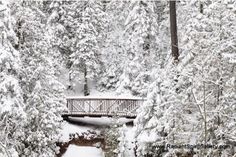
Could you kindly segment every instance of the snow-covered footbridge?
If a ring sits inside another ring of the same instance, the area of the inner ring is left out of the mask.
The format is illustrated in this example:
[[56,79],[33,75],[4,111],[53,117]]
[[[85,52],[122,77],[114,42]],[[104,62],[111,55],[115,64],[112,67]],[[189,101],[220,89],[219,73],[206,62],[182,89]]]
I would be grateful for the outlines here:
[[146,99],[140,98],[105,98],[85,97],[68,97],[67,100],[67,104],[68,112],[64,113],[63,112],[63,117],[69,117],[67,116],[74,117],[82,117],[86,116],[93,117],[100,117],[104,116],[113,117],[118,117],[135,118],[137,113],[137,109],[142,105],[145,100]]

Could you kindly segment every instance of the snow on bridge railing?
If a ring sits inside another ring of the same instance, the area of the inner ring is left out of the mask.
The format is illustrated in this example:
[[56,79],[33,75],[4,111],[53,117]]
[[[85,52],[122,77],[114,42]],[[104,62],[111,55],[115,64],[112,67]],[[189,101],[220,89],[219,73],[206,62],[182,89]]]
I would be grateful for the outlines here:
[[106,116],[110,116],[129,117],[136,117],[137,111],[137,110],[143,103],[146,99],[142,98],[132,97],[131,98],[125,97],[96,97],[67,97],[67,104],[68,112],[63,114],[65,115],[63,116],[72,116],[76,117],[87,116],[95,117]]

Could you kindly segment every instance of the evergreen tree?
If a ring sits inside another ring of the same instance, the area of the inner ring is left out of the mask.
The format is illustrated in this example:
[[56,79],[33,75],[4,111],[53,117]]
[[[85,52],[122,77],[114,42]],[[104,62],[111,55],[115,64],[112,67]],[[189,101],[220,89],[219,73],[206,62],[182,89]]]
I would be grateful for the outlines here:
[[158,49],[158,45],[159,38],[157,28],[159,27],[157,22],[158,16],[155,12],[156,3],[149,1],[131,1],[129,7],[129,13],[126,18],[125,27],[125,33],[124,35],[126,39],[126,55],[128,59],[125,64],[123,73],[120,78],[118,85],[118,91],[121,92],[125,89],[131,92],[132,95],[136,95],[145,96],[147,93],[147,89],[149,85],[152,80],[151,72],[155,64],[150,63],[151,59],[153,63],[154,63],[157,58],[157,53],[155,53]]
[[100,53],[99,49],[101,44],[103,34],[104,24],[104,14],[101,1],[75,1],[73,2],[52,2],[50,6],[51,10],[50,22],[54,27],[53,32],[57,33],[53,41],[56,46],[58,51],[60,51],[63,57],[66,64],[66,67],[69,71],[69,82],[68,89],[74,89],[75,83],[81,83],[83,80],[84,86],[84,95],[89,95],[88,84],[88,79],[93,79],[97,77],[99,73],[101,64],[100,57]]
[[50,43],[52,45],[54,52],[59,52],[59,55],[60,54],[58,58],[60,58],[61,62],[67,71],[63,70],[64,73],[68,73],[67,79],[68,81],[66,84],[66,88],[70,90],[74,90],[74,87],[77,81],[73,80],[73,75],[70,71],[71,67],[72,67],[72,63],[70,59],[70,55],[72,54],[75,49],[74,48],[74,43],[76,39],[75,33],[80,21],[81,15],[81,2],[77,1],[53,1],[48,4],[48,8],[49,17],[47,22],[48,24],[49,33],[51,34]]
[[18,79],[21,66],[21,62],[20,58],[19,53],[12,45],[16,41],[16,37],[12,27],[13,20],[10,14],[10,9],[7,2],[2,2],[1,0],[0,5],[1,10],[0,13],[0,22],[1,36],[0,41],[1,39],[0,46],[0,156],[8,156],[17,157],[18,155],[17,151],[19,151],[18,149],[21,145],[21,139],[25,134],[23,127],[26,122],[26,114],[24,110],[25,105],[23,101],[23,93],[20,86]]
[[[180,36],[180,48],[182,52],[180,59],[180,63],[177,67],[167,63],[163,70],[159,70],[155,84],[151,85],[148,101],[140,108],[136,123],[137,127],[138,153],[141,157],[146,154],[156,154],[169,156],[173,156],[177,154],[192,154],[193,152],[200,156],[208,155],[211,156],[231,156],[235,155],[233,146],[235,134],[232,130],[232,124],[235,124],[235,109],[232,105],[236,99],[231,96],[236,94],[232,89],[235,88],[235,71],[232,69],[233,65],[232,61],[234,58],[231,53],[233,50],[231,45],[234,34],[228,32],[234,32],[223,28],[234,28],[233,22],[236,18],[230,18],[234,13],[232,9],[235,3],[231,1],[223,4],[221,1],[215,1],[211,3],[203,3],[203,9],[200,1],[182,1],[178,4]],[[218,149],[198,149],[188,150],[183,148],[179,149],[168,149],[162,148],[154,149],[158,144],[163,146],[168,143],[177,145],[184,144],[210,144],[215,145],[228,144],[233,147],[224,150]],[[230,56],[230,59],[222,56]],[[231,55],[223,55],[230,53]],[[231,133],[227,132],[231,129]]]
[[119,152],[118,148],[119,144],[119,143],[118,139],[120,135],[119,132],[119,126],[117,124],[113,124],[109,129],[105,130],[105,136],[104,138],[106,143],[107,151],[105,152],[105,156],[110,157],[117,157]]
[[55,76],[55,71],[53,64],[53,59],[50,55],[51,53],[50,48],[51,48],[47,41],[48,38],[45,33],[46,27],[45,17],[42,11],[36,8],[42,3],[38,2],[30,2],[24,1],[21,3],[13,3],[12,7],[15,8],[15,12],[14,17],[16,22],[15,25],[15,31],[17,32],[18,42],[15,46],[21,54],[22,66],[20,72],[20,76],[21,78],[20,83],[24,96],[25,110],[27,117],[27,122],[24,126],[22,131],[28,134],[21,137],[22,144],[19,151],[19,156],[54,156],[56,149],[56,141],[58,140],[61,121],[61,114],[64,109],[64,101],[63,86],[60,84]]
[[103,41],[104,41],[101,51],[102,51],[102,57],[101,55],[102,65],[101,72],[99,75],[98,82],[98,86],[99,90],[103,91],[104,90],[115,90],[120,77],[123,72],[124,66],[126,61],[125,42],[126,41],[124,35],[125,22],[128,11],[129,2],[127,1],[120,1],[112,0],[107,3],[105,8],[107,25],[106,26],[104,31],[105,33]]
[[100,57],[99,53],[99,49],[98,40],[97,36],[99,36],[99,32],[98,25],[101,25],[99,19],[100,21],[99,17],[102,12],[102,9],[101,11],[99,5],[97,2],[89,1],[85,1],[82,7],[83,8],[81,17],[76,32],[76,40],[74,43],[74,52],[70,55],[70,59],[72,63],[72,70],[71,68],[72,73],[76,74],[77,73],[82,73],[84,81],[84,96],[89,95],[88,83],[88,79],[91,78],[95,78],[97,75],[98,70],[99,72],[99,61],[100,63],[99,57]]

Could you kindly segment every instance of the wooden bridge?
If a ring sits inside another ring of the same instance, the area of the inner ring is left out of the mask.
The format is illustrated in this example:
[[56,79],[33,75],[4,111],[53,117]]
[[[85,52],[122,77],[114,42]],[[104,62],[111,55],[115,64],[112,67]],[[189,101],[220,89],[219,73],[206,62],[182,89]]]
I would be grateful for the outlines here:
[[146,99],[140,98],[97,98],[83,97],[79,97],[75,98],[71,97],[72,98],[67,98],[67,104],[68,112],[64,113],[63,112],[63,117],[82,117],[86,116],[93,117],[99,117],[103,116],[112,117],[118,117],[135,118],[137,113],[137,109],[142,105],[145,100]]

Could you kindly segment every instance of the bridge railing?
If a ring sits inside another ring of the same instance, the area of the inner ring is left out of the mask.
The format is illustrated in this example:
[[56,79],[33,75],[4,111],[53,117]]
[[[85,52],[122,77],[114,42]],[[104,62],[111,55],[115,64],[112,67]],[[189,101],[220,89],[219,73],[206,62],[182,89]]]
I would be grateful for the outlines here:
[[67,104],[68,112],[67,114],[71,116],[116,116],[135,117],[136,115],[137,109],[142,105],[145,100],[146,99],[138,98],[95,98],[83,97],[80,97],[76,98],[67,98]]

